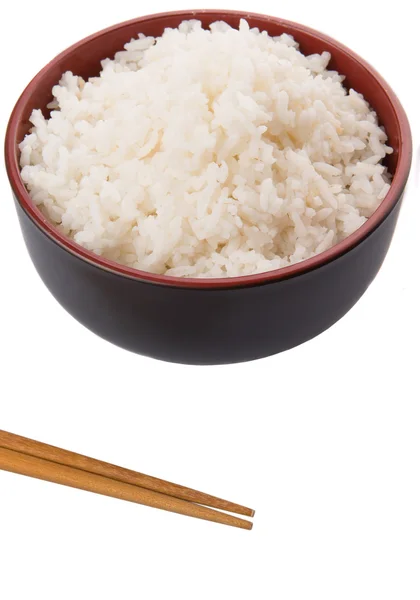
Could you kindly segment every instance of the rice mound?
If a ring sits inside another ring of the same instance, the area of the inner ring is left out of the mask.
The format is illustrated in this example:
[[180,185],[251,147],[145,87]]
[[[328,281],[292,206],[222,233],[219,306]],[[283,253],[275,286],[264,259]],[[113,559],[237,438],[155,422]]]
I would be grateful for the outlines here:
[[387,136],[367,102],[357,92],[343,88],[343,75],[327,70],[330,54],[303,56],[293,38],[285,34],[273,38],[241,21],[239,30],[217,21],[204,31],[199,21],[185,21],[176,29],[166,29],[161,38],[138,36],[111,60],[103,60],[101,74],[86,81],[68,71],[54,88],[51,118],[45,119],[40,109],[32,111],[32,130],[20,144],[22,177],[36,206],[66,235],[94,253],[137,269],[166,275],[190,277],[229,277],[256,273],[287,266],[324,251],[359,228],[376,209],[388,192],[390,177],[381,161],[392,149],[386,145]]

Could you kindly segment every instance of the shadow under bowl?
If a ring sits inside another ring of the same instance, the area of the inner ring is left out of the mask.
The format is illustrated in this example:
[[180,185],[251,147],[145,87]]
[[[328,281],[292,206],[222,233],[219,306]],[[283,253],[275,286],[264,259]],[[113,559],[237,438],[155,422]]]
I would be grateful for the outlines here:
[[[346,47],[325,35],[301,25],[272,17],[244,12],[215,10],[197,10],[157,14],[122,23],[99,32],[77,43],[56,57],[29,84],[18,101],[10,118],[5,141],[6,166],[24,239],[33,263],[46,286],[67,311],[88,328],[103,338],[128,350],[159,359],[190,364],[218,364],[251,360],[287,350],[316,336],[336,322],[358,301],[378,272],[391,242],[411,164],[411,135],[406,115],[398,99],[382,77],[367,63]],[[331,52],[330,67],[347,76],[344,84],[363,94],[377,113],[380,124],[384,126],[394,153],[389,156],[387,165],[393,177],[390,191],[373,216],[356,232],[332,248],[315,257],[286,268],[250,276],[219,279],[177,278],[135,270],[97,256],[64,236],[48,222],[31,200],[20,176],[18,145],[31,127],[29,118],[33,108],[40,108],[48,115],[47,105],[52,99],[51,89],[67,69],[85,78],[99,74],[101,60],[114,55],[128,41],[139,33],[160,36],[165,27],[177,27],[184,19],[200,19],[205,27],[216,20],[223,20],[237,28],[241,18],[273,36],[285,33],[293,35],[304,54]]]

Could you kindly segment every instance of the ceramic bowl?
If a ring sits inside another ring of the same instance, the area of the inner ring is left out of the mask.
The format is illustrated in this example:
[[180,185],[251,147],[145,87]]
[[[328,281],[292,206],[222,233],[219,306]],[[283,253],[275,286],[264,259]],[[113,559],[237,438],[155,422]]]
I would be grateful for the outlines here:
[[[191,364],[215,364],[250,360],[287,350],[321,333],[337,321],[359,300],[378,272],[391,242],[411,164],[411,140],[409,124],[399,100],[384,80],[371,66],[349,49],[327,36],[304,26],[277,18],[244,12],[213,10],[197,10],[151,15],[113,26],[78,42],[51,61],[29,84],[15,106],[8,127],[5,146],[6,165],[25,242],[36,269],[49,290],[68,312],[96,334],[128,350],[160,359]],[[128,41],[139,33],[160,36],[165,27],[177,27],[184,19],[200,19],[205,27],[215,20],[223,20],[237,27],[241,18],[274,36],[284,32],[293,35],[304,54],[330,52],[332,56],[330,66],[346,76],[345,84],[363,94],[377,113],[380,124],[384,125],[394,152],[387,160],[393,178],[390,191],[380,206],[360,229],[327,251],[292,266],[256,275],[221,279],[178,278],[138,271],[99,257],[64,236],[48,222],[31,200],[20,177],[18,145],[30,128],[29,117],[34,108],[43,108],[46,115],[52,87],[67,69],[86,78],[99,73],[101,60],[114,55]]]

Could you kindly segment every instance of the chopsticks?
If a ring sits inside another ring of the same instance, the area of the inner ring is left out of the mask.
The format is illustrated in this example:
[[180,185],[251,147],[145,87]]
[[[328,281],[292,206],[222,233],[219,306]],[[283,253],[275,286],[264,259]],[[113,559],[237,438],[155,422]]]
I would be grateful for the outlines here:
[[11,472],[136,503],[189,516],[249,530],[253,528],[250,521],[213,509],[219,509],[251,517],[255,514],[252,509],[182,486],[69,451],[0,430],[0,469]]

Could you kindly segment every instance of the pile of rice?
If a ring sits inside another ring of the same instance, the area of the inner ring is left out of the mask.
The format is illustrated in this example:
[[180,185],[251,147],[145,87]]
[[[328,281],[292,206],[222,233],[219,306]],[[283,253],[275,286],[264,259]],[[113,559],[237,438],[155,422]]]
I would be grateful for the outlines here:
[[30,116],[33,127],[20,146],[22,175],[33,200],[62,232],[96,254],[135,268],[161,274],[191,277],[229,277],[256,273],[287,266],[324,251],[359,228],[375,210],[388,192],[390,178],[380,160],[393,150],[386,145],[387,136],[367,102],[357,92],[343,88],[343,75],[327,70],[330,54],[304,56],[291,36],[273,37],[250,27],[243,19],[237,31],[221,21],[212,24],[209,31],[202,29],[200,21],[185,21],[176,29],[166,29],[161,38],[138,36],[111,60],[103,60],[101,74],[86,81],[68,71],[53,89],[53,109],[47,121],[39,109]]

